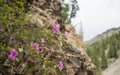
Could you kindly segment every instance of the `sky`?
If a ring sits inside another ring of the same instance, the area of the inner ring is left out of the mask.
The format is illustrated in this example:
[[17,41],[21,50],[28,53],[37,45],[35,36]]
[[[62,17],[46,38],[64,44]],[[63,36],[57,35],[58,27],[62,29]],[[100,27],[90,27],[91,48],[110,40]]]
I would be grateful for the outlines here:
[[80,29],[80,23],[82,24],[83,32],[84,41],[90,40],[91,39],[99,34],[100,34],[107,30],[111,28],[120,27],[120,0],[78,0],[78,4],[80,7],[80,9],[77,13],[76,17],[72,19],[72,22],[73,26],[78,25],[75,27],[77,32],[78,33]]

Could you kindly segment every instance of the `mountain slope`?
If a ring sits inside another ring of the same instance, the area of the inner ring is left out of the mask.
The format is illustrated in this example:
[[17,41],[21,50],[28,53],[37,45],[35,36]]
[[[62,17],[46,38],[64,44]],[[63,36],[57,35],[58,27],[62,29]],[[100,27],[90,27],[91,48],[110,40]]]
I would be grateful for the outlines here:
[[91,44],[97,41],[99,41],[103,39],[104,37],[104,39],[111,36],[113,34],[118,32],[119,30],[120,32],[120,27],[116,28],[112,28],[106,31],[101,34],[98,35],[92,39],[88,41],[86,41],[86,44]]
[[118,52],[120,48],[120,37],[119,39],[120,35],[120,27],[118,28],[113,28],[109,30],[108,30],[100,35],[96,37],[89,41],[89,43],[87,43],[87,52],[90,57],[91,57],[92,61],[96,66],[97,68],[96,70],[97,74],[95,75],[102,75],[98,72],[100,72],[105,69],[109,66],[109,64],[113,63],[112,60],[108,60],[111,59],[117,59],[119,55]]

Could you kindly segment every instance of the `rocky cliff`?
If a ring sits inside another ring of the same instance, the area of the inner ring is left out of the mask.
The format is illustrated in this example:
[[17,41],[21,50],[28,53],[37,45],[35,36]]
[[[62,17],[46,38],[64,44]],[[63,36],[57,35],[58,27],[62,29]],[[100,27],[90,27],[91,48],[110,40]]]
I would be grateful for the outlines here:
[[[65,27],[65,31],[68,35],[68,37],[66,41],[65,39],[66,43],[65,48],[64,48],[62,53],[64,54],[64,59],[63,59],[65,62],[65,67],[64,67],[62,75],[93,75],[93,68],[95,68],[95,67],[92,63],[90,58],[89,57],[86,53],[83,41],[80,38],[76,33],[74,27],[70,26],[71,25],[66,25]],[[34,2],[30,4],[30,8],[29,12],[30,12],[29,18],[30,22],[39,27],[40,26],[47,26],[51,25],[55,23],[60,23],[62,18],[61,15],[61,5],[60,0],[39,0],[37,1],[32,1]]]
[[38,1],[34,0],[30,2],[30,4],[29,2],[27,6],[29,15],[28,18],[29,21],[33,24],[38,27],[42,26],[47,27],[53,24],[57,23],[61,23],[61,5],[60,0],[36,0]]

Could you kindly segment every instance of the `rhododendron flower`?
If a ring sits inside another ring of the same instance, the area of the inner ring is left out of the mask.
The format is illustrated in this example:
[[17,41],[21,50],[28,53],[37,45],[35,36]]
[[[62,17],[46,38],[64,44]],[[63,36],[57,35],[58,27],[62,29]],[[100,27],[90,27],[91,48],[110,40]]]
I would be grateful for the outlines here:
[[63,69],[63,65],[62,61],[59,61],[58,65],[59,69],[63,70],[61,69]]
[[39,47],[39,51],[42,51],[44,49],[41,47]]
[[21,47],[23,45],[22,42],[19,42],[19,46]]
[[11,49],[10,53],[8,57],[9,58],[12,60],[16,60],[15,59],[18,54],[18,53],[15,49]]
[[28,63],[30,61],[27,57],[26,59],[25,57],[24,62]]
[[36,43],[34,43],[33,46],[34,49],[38,51],[39,51],[39,45]]
[[50,52],[48,52],[43,56],[47,59],[50,55]]
[[65,33],[64,35],[63,33],[63,37],[66,38],[69,36]]
[[54,33],[58,33],[60,28],[59,24],[54,24],[53,27],[53,31]]

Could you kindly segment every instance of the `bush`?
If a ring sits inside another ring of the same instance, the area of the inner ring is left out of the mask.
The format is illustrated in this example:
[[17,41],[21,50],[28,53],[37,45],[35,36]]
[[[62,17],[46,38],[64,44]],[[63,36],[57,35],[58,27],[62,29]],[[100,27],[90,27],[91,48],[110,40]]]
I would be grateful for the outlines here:
[[[11,74],[15,74],[34,75],[44,75],[51,75],[51,74],[55,75],[59,75],[61,70],[62,70],[63,65],[61,61],[63,59],[57,59],[54,55],[57,49],[59,51],[62,46],[62,34],[61,36],[58,28],[58,30],[53,33],[52,29],[52,24],[49,28],[51,29],[40,28],[30,24],[30,23],[25,21],[25,19],[27,15],[25,12],[25,10],[24,5],[26,4],[26,0],[0,0],[0,33],[3,35],[0,35],[0,53],[1,51],[0,58],[0,73],[2,73],[6,75]],[[40,47],[38,50],[34,47],[32,47],[33,43],[35,43],[39,46],[35,46],[37,47],[41,46]],[[62,56],[62,53],[61,55],[57,54],[57,55]],[[54,29],[54,25],[53,27]],[[56,27],[55,29],[56,30]]]

